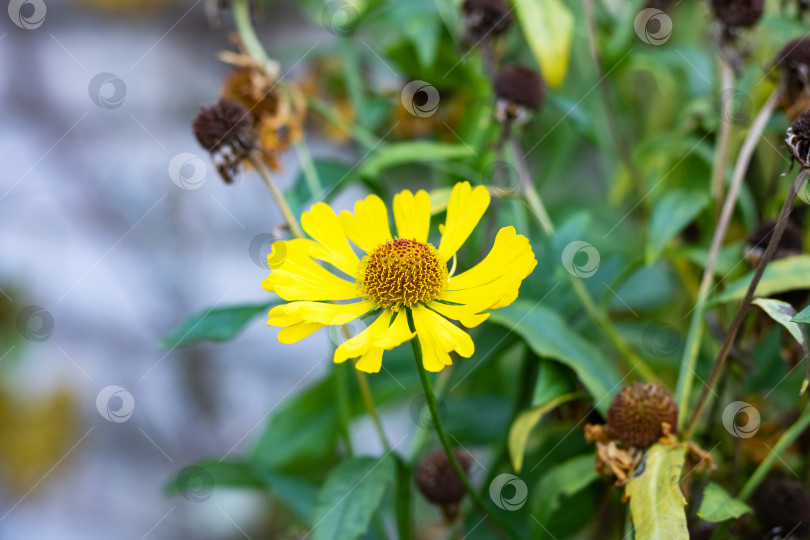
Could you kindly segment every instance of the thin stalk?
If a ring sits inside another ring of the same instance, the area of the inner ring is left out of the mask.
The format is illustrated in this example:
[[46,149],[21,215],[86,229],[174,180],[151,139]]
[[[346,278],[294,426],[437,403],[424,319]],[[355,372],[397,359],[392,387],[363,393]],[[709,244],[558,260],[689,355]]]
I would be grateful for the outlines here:
[[757,286],[768,263],[774,255],[788,222],[792,207],[800,188],[808,177],[808,172],[802,169],[798,174],[782,207],[770,240],[763,256],[759,262],[747,291],[727,333],[720,352],[715,362],[710,375],[693,413],[689,424],[685,432],[684,439],[689,440],[693,433],[712,391],[723,371],[730,351],[747,312],[752,302]]
[[550,217],[540,197],[531,180],[530,173],[526,162],[514,137],[509,134],[506,135],[510,149],[514,157],[514,161],[518,171],[523,189],[525,198],[533,214],[534,214],[546,235],[554,235],[554,227]]
[[[418,336],[411,340],[414,357],[428,405],[430,410],[437,435],[447,456],[451,466],[465,487],[472,501],[479,510],[511,538],[519,540],[520,536],[495,513],[491,513],[487,505],[479,493],[472,485],[464,469],[456,457],[448,436],[444,428],[436,403],[436,399],[430,378],[423,365],[421,347]],[[412,314],[408,313],[409,323],[413,332]]]
[[352,369],[351,366],[340,364],[334,364],[332,368],[336,371],[335,383],[338,405],[338,412],[339,428],[346,444],[347,453],[350,457],[354,455],[354,450],[349,429],[351,416],[350,412],[348,391],[348,383],[346,375],[346,369]]
[[354,368],[360,388],[362,397],[366,410],[371,418],[379,438],[384,448],[387,452],[391,452],[391,446],[384,431],[370,388],[366,373]]
[[233,17],[235,26],[242,43],[246,51],[258,64],[263,69],[273,62],[266,53],[256,34],[252,23],[249,2],[249,0],[233,0],[232,9]]
[[[427,441],[430,430],[417,424],[417,429],[412,438],[411,447],[409,453],[409,462],[413,464],[418,460]],[[443,397],[452,372],[452,366],[448,366],[439,373],[437,378],[435,387],[436,399],[441,400]]]
[[407,540],[413,538],[411,510],[411,495],[412,471],[406,462],[397,455],[396,460],[398,476],[398,480],[396,492],[396,519],[398,536],[399,540]]
[[310,193],[313,198],[317,198],[322,192],[322,185],[320,181],[319,175],[315,166],[307,145],[304,140],[300,140],[294,143],[294,147]]
[[251,155],[249,161],[257,171],[267,186],[277,206],[281,212],[293,235],[299,238],[303,238],[304,234],[298,222],[294,216],[291,209],[288,204],[284,195],[275,183],[269,173],[264,166],[255,156]]
[[[732,122],[728,121],[723,114],[721,117],[720,133],[717,142],[712,171],[711,188],[711,192],[715,201],[716,210],[718,218],[723,201],[724,185],[732,128]],[[721,90],[733,89],[735,82],[734,70],[722,55],[718,55],[718,61],[720,70],[721,86]]]
[[751,126],[736,161],[730,186],[720,217],[717,224],[698,291],[697,302],[694,308],[681,361],[676,389],[675,398],[679,408],[679,429],[682,429],[687,416],[689,401],[698,354],[703,332],[703,319],[705,311],[705,303],[713,281],[716,262],[730,222],[748,165],[764,128],[773,113],[779,95],[775,90],[763,106]]
[[342,119],[338,113],[326,102],[318,98],[308,97],[307,102],[309,108],[350,136],[367,149],[371,149],[380,145],[383,142],[370,131],[358,125],[350,125]]

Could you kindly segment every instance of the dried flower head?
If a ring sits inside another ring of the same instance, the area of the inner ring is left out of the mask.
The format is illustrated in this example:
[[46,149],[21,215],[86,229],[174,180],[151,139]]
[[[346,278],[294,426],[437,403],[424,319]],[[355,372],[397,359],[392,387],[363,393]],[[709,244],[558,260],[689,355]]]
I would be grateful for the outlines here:
[[731,33],[735,33],[740,28],[750,28],[757,24],[764,12],[764,0],[712,0],[711,3],[713,11],[717,20],[721,22],[724,28]]
[[752,499],[753,506],[757,519],[765,529],[783,533],[790,533],[798,538],[810,529],[810,495],[801,482],[785,479],[771,479],[762,484],[755,492]]
[[[775,221],[770,220],[762,222],[748,239],[745,252],[745,257],[751,264],[756,265],[764,253],[773,233],[776,223]],[[800,254],[803,248],[803,233],[800,226],[793,221],[788,221],[787,225],[779,242],[775,253],[772,259],[781,259]]]
[[480,40],[502,34],[508,30],[513,21],[508,4],[505,0],[465,0],[462,6],[466,28],[471,39]]
[[774,66],[779,70],[780,78],[780,105],[786,112],[788,118],[792,121],[805,110],[810,109],[810,38],[803,37],[789,42],[779,51],[774,60]]
[[[438,505],[453,505],[459,503],[466,493],[466,488],[452,466],[444,450],[440,449],[427,453],[420,462],[415,471],[415,477],[418,488],[428,501]],[[471,457],[465,452],[455,449],[454,454],[465,473],[469,474],[472,463]]]
[[536,71],[523,65],[516,64],[505,67],[498,75],[494,84],[495,93],[497,98],[497,116],[500,121],[507,119],[521,123],[527,119],[529,112],[539,109],[543,103],[545,92],[545,86],[541,75]]
[[638,382],[631,386],[624,387],[614,398],[609,406],[607,422],[609,433],[627,446],[641,448],[649,446],[654,443],[677,425],[678,409],[672,394],[664,387],[654,382]]
[[193,127],[196,138],[203,147],[210,152],[219,173],[226,182],[231,183],[233,175],[237,173],[241,163],[250,157],[250,153],[255,149],[256,141],[252,129],[252,121],[250,115],[245,107],[237,101],[223,98],[213,106],[201,108],[193,123]]
[[792,154],[793,158],[797,160],[803,169],[810,169],[810,110],[806,110],[794,120],[792,125],[788,128],[787,133],[786,143]]

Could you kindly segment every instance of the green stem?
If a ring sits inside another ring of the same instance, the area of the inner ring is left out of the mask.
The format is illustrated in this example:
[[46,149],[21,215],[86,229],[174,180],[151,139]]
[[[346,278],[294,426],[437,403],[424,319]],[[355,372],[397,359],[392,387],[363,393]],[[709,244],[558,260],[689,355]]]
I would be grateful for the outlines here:
[[[420,457],[423,449],[427,441],[430,430],[417,424],[416,431],[412,439],[411,448],[408,454],[410,463],[415,464]],[[436,399],[440,400],[442,399],[452,372],[452,366],[448,366],[439,373],[437,378],[435,387],[436,395]]]
[[517,142],[514,137],[507,135],[509,139],[509,147],[513,156],[513,160],[518,171],[525,198],[530,208],[546,235],[551,235],[555,234],[553,224],[540,196],[532,182],[530,172]]
[[291,209],[288,204],[284,195],[275,183],[269,173],[264,166],[255,156],[251,155],[249,161],[257,171],[267,186],[277,206],[281,212],[293,235],[299,238],[303,238],[304,234],[298,222],[294,216]]
[[407,462],[400,457],[396,456],[398,479],[396,498],[397,500],[396,507],[397,529],[399,540],[405,540],[413,538],[411,511],[411,494],[412,472]]
[[[430,378],[423,365],[421,346],[418,335],[411,340],[415,361],[437,435],[452,467],[463,484],[476,507],[510,537],[519,540],[520,536],[496,514],[491,512],[482,497],[472,485],[464,469],[459,463],[444,427],[436,403],[436,399]],[[414,327],[411,313],[409,311],[408,318],[412,332]]]
[[362,397],[366,410],[371,418],[381,443],[386,451],[391,452],[391,446],[384,431],[369,385],[366,373],[354,368],[360,388]]
[[349,427],[350,425],[351,411],[350,411],[348,391],[348,380],[346,374],[346,369],[353,369],[349,364],[333,364],[336,375],[335,382],[338,403],[339,421],[339,428],[346,444],[347,452],[348,456],[354,456],[354,450]]
[[316,198],[320,196],[323,190],[318,173],[307,145],[303,139],[294,143],[294,147],[309,190],[312,197]]
[[[724,192],[724,181],[725,177],[732,129],[732,123],[723,115],[721,119],[720,132],[716,148],[712,172],[711,189],[715,202],[716,210],[718,218],[722,204]],[[720,66],[721,84],[721,90],[733,89],[735,83],[734,70],[722,55],[718,55],[718,61]]]
[[344,121],[336,111],[326,102],[320,99],[313,97],[309,97],[307,101],[308,107],[315,112],[334,125],[339,129],[350,136],[367,149],[371,149],[380,145],[383,142],[375,136],[372,132],[358,125],[351,125]]
[[249,2],[249,0],[233,0],[232,9],[235,27],[245,49],[248,53],[258,64],[263,69],[273,62],[266,53],[256,34],[252,23]]

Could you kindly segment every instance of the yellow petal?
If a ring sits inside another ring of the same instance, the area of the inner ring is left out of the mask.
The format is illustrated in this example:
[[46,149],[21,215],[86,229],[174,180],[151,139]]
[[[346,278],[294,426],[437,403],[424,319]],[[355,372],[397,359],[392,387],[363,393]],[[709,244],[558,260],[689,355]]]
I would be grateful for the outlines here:
[[559,87],[563,80],[567,71],[575,25],[572,12],[563,0],[533,0],[531,1],[518,1],[514,3],[515,12],[529,46],[540,66],[544,77],[550,86],[554,88]]
[[367,352],[377,337],[388,329],[392,314],[391,310],[384,310],[377,319],[361,332],[339,345],[334,354],[334,363],[341,363],[350,358],[355,358],[361,356]]
[[507,306],[516,299],[521,282],[532,272],[537,263],[527,238],[516,233],[514,227],[505,227],[498,232],[492,250],[479,264],[467,271],[451,278],[446,289],[438,298],[455,303],[467,305],[479,311]]
[[428,307],[450,319],[457,320],[461,322],[464,327],[471,328],[477,326],[483,322],[489,317],[490,313],[479,313],[480,310],[467,305],[454,305],[433,301],[427,304]]
[[374,345],[382,348],[386,350],[390,350],[411,339],[416,335],[411,331],[408,324],[406,310],[401,309],[397,314],[393,322],[386,331],[377,337],[374,341]]
[[320,258],[325,257],[329,262],[342,271],[352,276],[356,276],[359,264],[359,260],[346,239],[346,235],[339,219],[330,206],[324,203],[318,203],[313,205],[310,211],[302,213],[301,222],[303,229],[320,245],[314,250],[322,252],[320,257],[313,252],[313,256]]
[[312,322],[324,325],[343,325],[375,308],[375,303],[370,301],[364,301],[348,304],[340,304],[306,301],[298,301],[276,306],[270,310],[268,324],[272,326],[288,326],[302,322]]
[[474,345],[469,335],[442,316],[422,306],[418,306],[412,310],[415,329],[420,341],[424,367],[429,371],[440,371],[444,366],[452,364],[449,353],[455,350],[460,356],[469,357],[474,353]]
[[427,242],[430,220],[430,197],[426,191],[420,190],[414,195],[407,189],[394,196],[393,205],[395,221],[399,237],[423,242]]
[[310,254],[313,248],[313,241],[280,241],[273,244],[273,251],[268,257],[276,260],[283,250],[285,253],[282,259],[263,282],[262,287],[267,291],[276,293],[285,300],[307,300],[311,301],[356,299],[361,296],[356,284],[345,280],[334,275],[315,261]]
[[303,322],[294,324],[279,331],[278,336],[279,343],[290,344],[295,343],[307,337],[324,326],[324,325],[316,323]]
[[468,182],[460,182],[455,185],[452,191],[448,205],[445,223],[442,229],[442,236],[438,251],[443,261],[449,260],[464,243],[480,220],[490,203],[490,195],[485,187],[479,186],[473,189]]
[[377,373],[380,371],[382,363],[383,348],[372,346],[366,353],[362,355],[355,365],[356,369],[368,373]]
[[382,244],[391,239],[387,210],[382,200],[377,196],[372,194],[355,204],[354,213],[347,211],[341,212],[339,218],[345,232],[350,240],[363,250],[369,253]]
[[[381,316],[364,331],[342,344],[335,353],[335,362],[340,363],[349,358],[362,357],[356,367],[362,371],[373,372],[379,371],[375,349],[379,349],[380,359],[383,350],[389,350],[413,338],[415,334],[411,332],[408,326],[406,310],[401,310],[396,314],[392,324],[390,319],[393,314],[390,310],[385,310]],[[376,367],[375,371],[370,371],[365,367]],[[369,355],[365,362],[363,359]]]

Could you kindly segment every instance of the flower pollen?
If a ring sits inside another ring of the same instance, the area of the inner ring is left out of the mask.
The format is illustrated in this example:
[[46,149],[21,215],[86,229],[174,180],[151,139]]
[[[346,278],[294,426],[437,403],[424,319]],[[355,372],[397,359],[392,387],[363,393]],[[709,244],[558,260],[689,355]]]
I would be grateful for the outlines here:
[[390,308],[396,312],[403,306],[410,307],[418,303],[425,303],[437,297],[448,281],[447,265],[438,258],[436,249],[429,244],[413,240],[398,238],[380,245],[362,260],[357,282],[364,296],[376,302],[380,308]]

